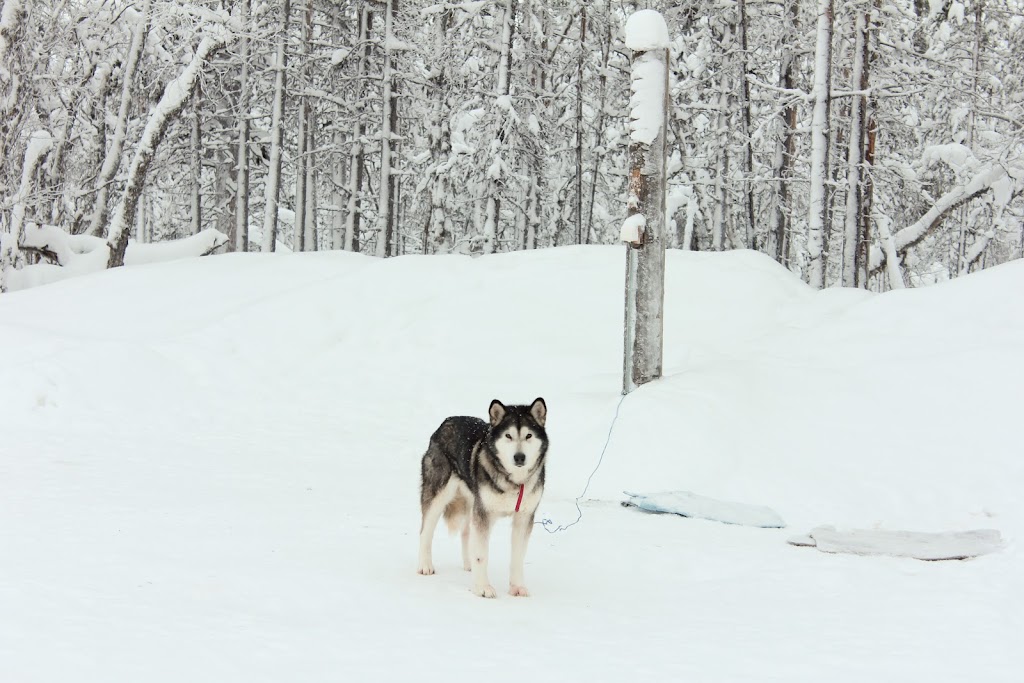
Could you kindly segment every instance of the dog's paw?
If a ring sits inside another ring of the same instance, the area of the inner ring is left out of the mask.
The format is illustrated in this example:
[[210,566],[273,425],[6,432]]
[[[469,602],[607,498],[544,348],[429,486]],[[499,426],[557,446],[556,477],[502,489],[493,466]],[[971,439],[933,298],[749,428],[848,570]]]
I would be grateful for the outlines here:
[[431,562],[421,562],[417,570],[418,574],[426,576],[433,575],[435,572],[434,568]]
[[471,589],[474,594],[480,597],[489,598],[496,598],[496,592],[492,585],[485,585],[483,586],[475,586]]
[[472,569],[471,562],[470,564],[469,560],[464,560],[463,567],[464,571],[470,572]]
[[509,594],[512,596],[523,597],[529,597],[529,591],[525,586],[511,585],[510,586]]

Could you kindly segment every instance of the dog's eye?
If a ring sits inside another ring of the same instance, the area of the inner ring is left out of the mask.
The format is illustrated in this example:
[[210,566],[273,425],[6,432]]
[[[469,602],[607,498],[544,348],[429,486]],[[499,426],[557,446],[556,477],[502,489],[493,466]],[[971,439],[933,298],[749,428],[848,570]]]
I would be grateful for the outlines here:
[[532,433],[527,433],[525,437],[526,440],[532,439],[533,435]]
[[506,433],[505,436],[506,439],[512,440],[512,437],[510,433]]

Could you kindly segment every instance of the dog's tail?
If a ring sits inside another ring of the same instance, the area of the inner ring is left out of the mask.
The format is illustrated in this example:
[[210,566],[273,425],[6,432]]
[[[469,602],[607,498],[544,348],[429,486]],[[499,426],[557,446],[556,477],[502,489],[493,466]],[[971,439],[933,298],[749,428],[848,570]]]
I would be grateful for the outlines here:
[[465,499],[459,496],[447,505],[443,513],[443,516],[450,534],[461,532],[465,525],[467,516],[469,511]]

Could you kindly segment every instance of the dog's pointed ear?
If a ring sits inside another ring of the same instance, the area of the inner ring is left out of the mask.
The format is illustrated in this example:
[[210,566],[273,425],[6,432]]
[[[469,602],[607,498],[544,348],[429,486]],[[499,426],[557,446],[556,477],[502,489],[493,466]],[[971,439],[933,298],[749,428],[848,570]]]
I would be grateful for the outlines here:
[[544,426],[546,421],[547,411],[546,403],[543,398],[537,397],[530,407],[530,412],[539,425]]
[[489,409],[490,424],[493,427],[498,425],[504,417],[506,413],[506,408],[499,400],[495,399],[491,403]]

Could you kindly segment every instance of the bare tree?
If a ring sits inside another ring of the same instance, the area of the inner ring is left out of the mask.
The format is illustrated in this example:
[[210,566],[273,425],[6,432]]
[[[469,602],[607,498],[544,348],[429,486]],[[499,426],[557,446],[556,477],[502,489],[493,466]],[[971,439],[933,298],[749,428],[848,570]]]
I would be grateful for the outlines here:
[[238,135],[235,225],[233,238],[229,243],[229,250],[248,251],[250,156],[249,146],[250,128],[250,108],[249,59],[251,26],[250,15],[250,0],[240,0],[240,17],[242,32],[240,39],[240,59],[241,63],[240,88],[238,107]]
[[220,31],[202,39],[189,64],[177,78],[167,84],[162,97],[152,110],[129,167],[126,184],[119,204],[112,219],[107,240],[110,251],[107,268],[122,266],[131,225],[153,156],[169,125],[180,112],[190,98],[202,67],[212,52],[226,43],[227,33]]
[[135,26],[122,77],[122,91],[119,109],[111,141],[95,184],[96,192],[88,233],[92,235],[102,237],[106,233],[109,207],[107,201],[111,184],[120,165],[127,132],[129,111],[132,99],[134,78],[142,55],[150,22],[151,0],[145,0]]
[[808,233],[808,282],[813,287],[819,289],[824,288],[828,256],[827,251],[827,209],[826,182],[828,175],[828,164],[831,90],[830,85],[831,73],[833,18],[833,0],[819,0],[818,8],[813,91],[814,103],[811,127],[811,146]]
[[283,0],[281,11],[281,27],[277,37],[276,53],[274,67],[276,72],[271,130],[271,145],[268,175],[265,186],[265,206],[263,224],[263,236],[262,252],[273,252],[276,248],[278,219],[278,201],[281,183],[280,179],[282,155],[284,103],[286,85],[287,49],[287,33],[290,10],[290,0]]
[[853,68],[851,74],[851,90],[861,91],[851,97],[851,108],[847,163],[846,200],[842,257],[841,284],[845,286],[857,286],[859,243],[859,230],[862,223],[863,194],[862,181],[864,155],[866,100],[869,14],[859,9],[855,15],[855,40]]

